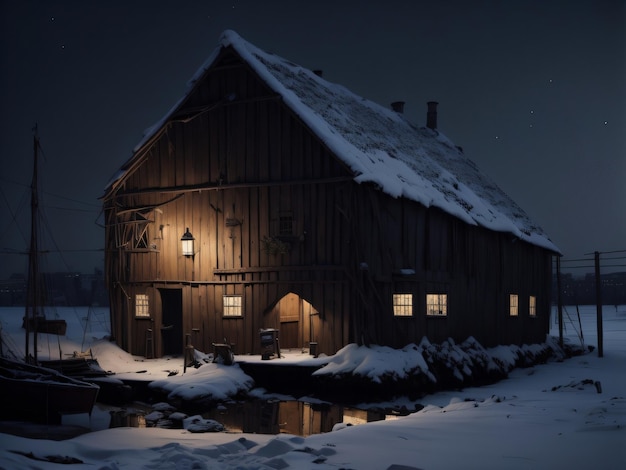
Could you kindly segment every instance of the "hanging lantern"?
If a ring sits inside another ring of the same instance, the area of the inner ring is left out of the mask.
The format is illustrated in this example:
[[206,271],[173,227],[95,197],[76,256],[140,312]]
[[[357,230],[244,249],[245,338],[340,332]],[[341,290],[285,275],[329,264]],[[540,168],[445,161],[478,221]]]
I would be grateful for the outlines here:
[[182,235],[181,239],[182,249],[182,254],[185,256],[194,256],[194,241],[195,239],[191,233],[190,234],[189,228],[186,228],[186,232]]

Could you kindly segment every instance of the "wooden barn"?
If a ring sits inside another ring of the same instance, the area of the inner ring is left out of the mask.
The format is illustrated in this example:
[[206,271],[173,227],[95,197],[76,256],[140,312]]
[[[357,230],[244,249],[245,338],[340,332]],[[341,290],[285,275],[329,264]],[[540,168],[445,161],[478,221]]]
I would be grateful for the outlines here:
[[157,356],[181,354],[188,342],[209,353],[213,343],[230,343],[238,354],[261,354],[261,330],[270,329],[282,347],[332,354],[350,342],[401,347],[426,337],[434,343],[451,338],[459,342],[473,335],[483,346],[544,342],[549,323],[552,258],[559,251],[539,227],[437,129],[436,103],[428,103],[426,127],[409,124],[397,102],[391,110],[366,100],[308,70],[254,47],[232,31],[225,31],[216,50],[194,76],[181,100],[148,132],[104,192],[103,200],[106,220],[106,266],[113,333],[118,345],[135,355]]

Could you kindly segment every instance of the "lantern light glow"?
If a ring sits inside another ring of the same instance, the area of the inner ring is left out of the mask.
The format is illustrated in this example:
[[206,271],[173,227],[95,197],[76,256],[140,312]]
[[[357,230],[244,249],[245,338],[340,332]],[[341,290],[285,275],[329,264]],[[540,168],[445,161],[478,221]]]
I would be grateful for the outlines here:
[[186,232],[182,235],[181,239],[182,249],[182,254],[185,256],[194,256],[194,241],[195,239],[191,233],[190,234],[189,228],[186,228]]

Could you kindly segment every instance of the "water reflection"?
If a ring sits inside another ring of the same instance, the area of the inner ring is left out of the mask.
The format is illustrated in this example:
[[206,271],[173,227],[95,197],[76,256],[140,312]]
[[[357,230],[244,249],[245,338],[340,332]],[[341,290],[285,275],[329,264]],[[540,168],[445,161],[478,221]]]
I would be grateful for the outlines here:
[[[233,402],[225,404],[200,414],[203,418],[212,419],[220,423],[225,427],[227,432],[236,432],[266,434],[274,434],[286,433],[305,437],[314,434],[330,432],[336,424],[356,425],[388,419],[395,419],[400,415],[409,414],[408,410],[393,412],[386,412],[382,410],[365,410],[333,404],[315,404],[292,400],[288,401],[270,400],[255,400],[242,402]],[[143,416],[135,412],[124,411],[111,414],[111,427],[138,427],[155,426],[167,428],[176,427],[181,427],[181,423],[166,417],[155,423],[146,422]]]
[[110,411],[109,413],[111,417],[110,422],[109,428],[126,427],[132,427],[143,428],[147,427],[145,418],[143,413],[140,413],[136,410],[118,410],[114,411]]
[[317,405],[296,401],[250,401],[222,407],[203,414],[203,417],[212,418],[222,423],[228,431],[237,432],[272,434],[287,433],[302,436],[331,431],[335,424],[342,422],[342,408],[335,405]]

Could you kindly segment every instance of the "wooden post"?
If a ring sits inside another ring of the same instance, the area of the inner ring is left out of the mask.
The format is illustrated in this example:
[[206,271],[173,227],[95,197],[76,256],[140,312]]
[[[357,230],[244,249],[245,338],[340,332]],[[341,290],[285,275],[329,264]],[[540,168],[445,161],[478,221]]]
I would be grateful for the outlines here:
[[187,373],[186,372],[187,365],[189,356],[191,351],[189,350],[193,348],[193,347],[190,343],[190,338],[191,336],[188,332],[185,336],[184,357],[183,374]]
[[597,324],[598,353],[598,357],[603,357],[603,342],[602,309],[601,287],[602,287],[600,275],[600,254],[597,250],[594,254],[595,256],[595,267],[596,289]]
[[564,345],[563,340],[563,315],[562,294],[561,281],[560,260],[560,256],[557,255],[556,261],[556,265],[557,273],[556,271],[557,281],[557,299],[558,319],[559,341],[559,345],[562,349]]

